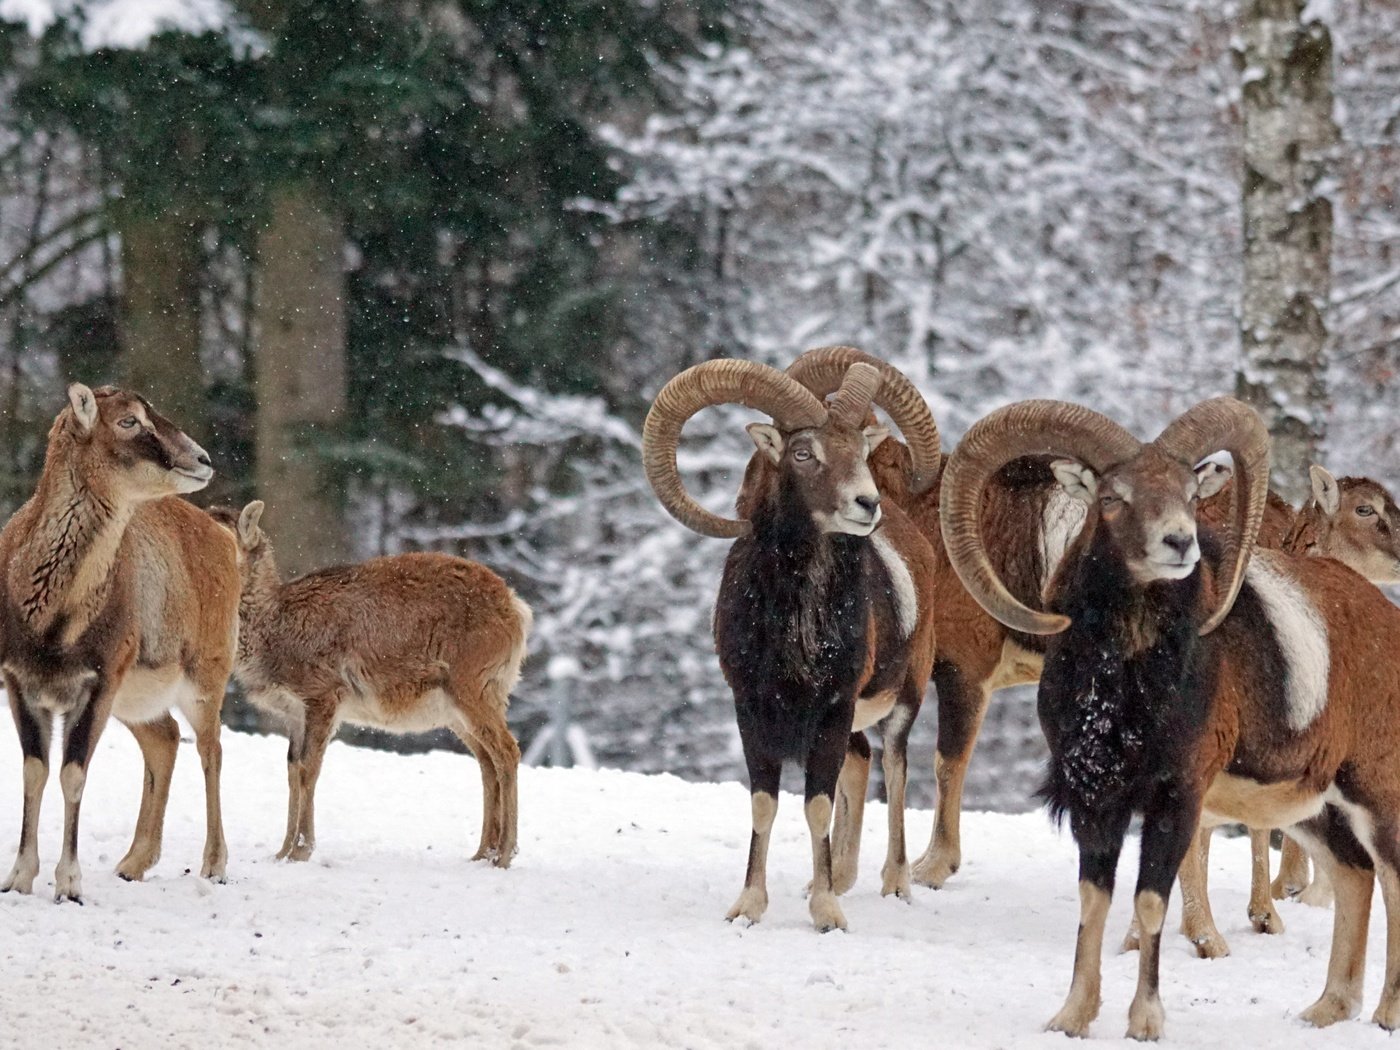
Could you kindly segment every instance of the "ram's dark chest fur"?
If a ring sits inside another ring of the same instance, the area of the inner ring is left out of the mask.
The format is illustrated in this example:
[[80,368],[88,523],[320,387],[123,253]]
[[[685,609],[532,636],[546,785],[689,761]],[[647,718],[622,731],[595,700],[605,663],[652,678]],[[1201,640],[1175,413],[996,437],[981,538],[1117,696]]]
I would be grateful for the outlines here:
[[719,661],[734,694],[741,731],[749,728],[783,759],[801,759],[809,750],[819,724],[834,702],[853,706],[855,688],[868,660],[872,612],[877,600],[889,590],[882,565],[867,539],[819,533],[804,516],[793,520],[757,521],[755,533],[736,541],[727,559],[716,607],[715,631]]
[[1072,626],[1050,643],[1040,687],[1038,709],[1051,754],[1047,779],[1041,791],[1056,821],[1069,814],[1076,839],[1084,844],[1120,825],[1123,817],[1159,789],[1173,790],[1206,723],[1213,686],[1214,648],[1197,637],[1194,610],[1197,604],[1200,572],[1184,580],[1139,588],[1129,580],[1121,559],[1101,535],[1064,567],[1052,607],[1072,617]]

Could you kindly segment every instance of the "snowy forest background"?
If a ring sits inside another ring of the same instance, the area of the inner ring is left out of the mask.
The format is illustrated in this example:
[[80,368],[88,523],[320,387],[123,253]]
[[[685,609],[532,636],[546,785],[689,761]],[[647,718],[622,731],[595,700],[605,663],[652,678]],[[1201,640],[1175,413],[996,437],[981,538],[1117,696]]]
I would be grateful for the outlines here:
[[[641,478],[639,426],[652,394],[681,367],[721,354],[784,364],[810,345],[850,342],[895,362],[925,391],[949,448],[969,423],[995,406],[1030,395],[1085,401],[1147,435],[1197,399],[1234,391],[1242,365],[1242,89],[1255,74],[1241,55],[1245,19],[1266,6],[1329,32],[1335,137],[1316,188],[1332,213],[1325,384],[1305,407],[1329,468],[1400,485],[1400,210],[1400,0],[1240,0],[861,0],[0,0],[0,511],[8,515],[31,491],[66,381],[135,386],[211,451],[219,474],[205,502],[239,504],[258,495],[286,570],[413,548],[456,550],[502,571],[537,609],[537,633],[511,718],[526,749],[553,718],[575,722],[574,744],[604,764],[710,779],[742,775],[731,704],[712,653],[708,619],[725,545],[690,535],[663,514]],[[1026,693],[994,702],[968,787],[972,805],[1027,806],[1039,736]],[[730,505],[747,453],[738,414],[715,410],[692,422],[681,466],[715,510]],[[933,704],[916,735],[915,797],[929,798]]]

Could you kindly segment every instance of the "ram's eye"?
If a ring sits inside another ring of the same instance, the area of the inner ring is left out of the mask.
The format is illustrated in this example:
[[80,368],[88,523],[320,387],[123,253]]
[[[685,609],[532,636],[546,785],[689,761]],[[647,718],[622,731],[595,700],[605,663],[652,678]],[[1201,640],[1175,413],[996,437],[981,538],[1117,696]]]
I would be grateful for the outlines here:
[[1355,512],[1358,516],[1364,517],[1368,517],[1372,516],[1376,513],[1373,507],[1369,505],[1363,504],[1356,507]]
[[137,427],[139,424],[139,420],[133,416],[128,416],[119,421],[119,426],[124,429],[128,430]]
[[793,460],[800,462],[805,462],[812,459],[812,453],[808,448],[802,447],[798,447],[793,450]]
[[1099,497],[1099,503],[1101,507],[1106,508],[1112,507],[1120,503],[1121,499],[1117,495],[1111,494],[1104,494]]

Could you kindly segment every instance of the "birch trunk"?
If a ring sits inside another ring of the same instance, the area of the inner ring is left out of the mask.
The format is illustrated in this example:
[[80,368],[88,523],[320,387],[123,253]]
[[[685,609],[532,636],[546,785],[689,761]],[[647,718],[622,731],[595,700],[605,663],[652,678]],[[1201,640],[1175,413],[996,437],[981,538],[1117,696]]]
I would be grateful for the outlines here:
[[1317,20],[1302,21],[1304,0],[1246,0],[1243,9],[1243,160],[1244,275],[1240,321],[1243,357],[1236,393],[1261,413],[1273,437],[1273,482],[1286,499],[1298,504],[1308,493],[1308,466],[1316,460],[1325,432],[1327,397],[1325,377],[1326,315],[1331,286],[1332,207],[1322,184],[1338,132],[1333,118],[1332,45],[1327,27]]

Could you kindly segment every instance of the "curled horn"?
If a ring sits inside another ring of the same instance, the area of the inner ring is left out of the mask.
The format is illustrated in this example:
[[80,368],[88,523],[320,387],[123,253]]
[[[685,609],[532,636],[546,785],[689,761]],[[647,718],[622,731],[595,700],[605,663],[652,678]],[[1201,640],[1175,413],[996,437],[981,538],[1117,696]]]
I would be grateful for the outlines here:
[[1223,621],[1239,594],[1267,504],[1271,439],[1261,417],[1247,405],[1231,397],[1218,397],[1198,404],[1173,421],[1152,443],[1163,452],[1192,466],[1219,449],[1228,451],[1234,460],[1237,477],[1232,494],[1232,520],[1221,562],[1223,579],[1217,581],[1217,604],[1199,630],[1201,636],[1210,633]]
[[887,363],[852,346],[830,346],[808,350],[789,366],[787,374],[798,380],[820,399],[829,396],[840,387],[852,365],[858,363],[871,365],[880,371],[882,381],[873,402],[888,414],[909,446],[913,465],[912,492],[916,495],[928,489],[936,479],[941,460],[940,438],[936,424],[924,398],[904,374]]
[[1050,454],[1075,459],[1099,473],[1138,454],[1143,445],[1119,424],[1090,409],[1061,401],[1031,400],[1009,405],[990,414],[972,426],[951,456],[944,473],[940,496],[940,517],[945,546],[953,568],[968,591],[989,614],[1015,630],[1038,635],[1058,633],[1069,626],[1070,620],[1062,615],[1032,610],[1012,595],[993,567],[980,529],[984,492],[989,481],[1007,462],[1025,455]]
[[850,367],[828,410],[832,418],[849,425],[857,427],[861,426],[882,383],[882,376],[878,369],[864,363],[856,363]]
[[676,454],[681,432],[687,420],[703,408],[726,403],[740,404],[770,414],[780,429],[787,431],[824,425],[828,410],[814,394],[796,380],[769,366],[742,360],[723,359],[704,362],[681,373],[668,382],[658,394],[646,418],[643,431],[643,464],[649,482],[663,507],[683,525],[701,534],[718,538],[736,538],[752,528],[747,521],[724,518],[703,509],[686,491],[677,466]]

